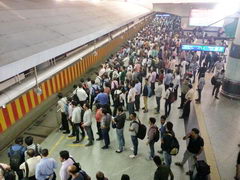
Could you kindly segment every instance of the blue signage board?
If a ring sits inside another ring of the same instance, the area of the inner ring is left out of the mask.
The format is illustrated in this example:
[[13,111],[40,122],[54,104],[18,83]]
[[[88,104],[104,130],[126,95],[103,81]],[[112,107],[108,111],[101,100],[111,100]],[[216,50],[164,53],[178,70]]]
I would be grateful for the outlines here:
[[183,44],[181,47],[182,50],[193,51],[200,51],[213,52],[217,52],[224,53],[225,51],[225,47],[223,46],[207,45],[201,45],[187,44]]

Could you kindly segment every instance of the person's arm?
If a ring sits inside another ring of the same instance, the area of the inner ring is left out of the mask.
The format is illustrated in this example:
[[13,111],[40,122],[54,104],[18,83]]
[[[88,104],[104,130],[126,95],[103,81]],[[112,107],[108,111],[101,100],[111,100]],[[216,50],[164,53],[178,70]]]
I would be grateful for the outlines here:
[[174,176],[170,168],[170,180],[174,180]]
[[199,151],[196,155],[196,156],[200,155],[203,150],[203,146],[201,146]]
[[188,139],[191,135],[189,132],[187,135],[183,137],[183,141],[184,140]]

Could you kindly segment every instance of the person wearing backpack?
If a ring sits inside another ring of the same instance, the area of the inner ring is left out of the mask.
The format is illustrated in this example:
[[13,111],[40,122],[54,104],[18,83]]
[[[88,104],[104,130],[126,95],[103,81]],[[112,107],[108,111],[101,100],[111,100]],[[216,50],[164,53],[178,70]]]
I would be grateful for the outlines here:
[[56,180],[56,175],[54,171],[57,167],[57,163],[53,158],[49,158],[48,156],[49,154],[48,149],[43,149],[41,152],[42,159],[40,161],[37,165],[36,167],[35,174],[37,180]]
[[189,139],[189,143],[188,144],[187,149],[184,154],[184,156],[182,162],[177,162],[174,164],[181,167],[187,162],[185,161],[189,160],[189,170],[186,174],[191,176],[193,173],[194,168],[196,159],[197,159],[197,156],[200,155],[203,150],[204,145],[204,141],[202,137],[198,134],[200,133],[198,129],[197,128],[193,128],[191,132],[189,133],[184,137],[183,136],[183,140],[185,140]]
[[0,180],[16,180],[16,176],[14,171],[12,170],[11,169],[11,168],[8,164],[0,163]]
[[25,156],[24,154],[26,150],[26,147],[23,146],[23,139],[22,137],[18,137],[15,141],[15,144],[11,146],[10,147],[8,151],[8,156],[10,159],[10,165],[11,169],[15,171],[17,174],[19,179],[21,179],[23,178],[23,174],[22,170],[19,169],[20,165],[24,162],[25,158]]
[[71,180],[85,180],[85,179],[82,173],[80,173],[77,167],[73,165],[67,167],[69,168],[67,169],[70,176],[71,176]]
[[150,92],[149,94],[150,87],[149,89],[148,79],[145,79],[145,83],[143,89],[143,93],[142,94],[144,102],[144,108],[141,109],[144,109],[143,113],[147,113],[148,111],[148,99]]
[[153,159],[154,163],[156,164],[157,168],[154,174],[154,180],[168,180],[169,178],[170,175],[170,179],[173,180],[174,180],[174,176],[170,168],[170,167],[163,165],[160,157],[159,156],[155,156]]
[[69,172],[68,174],[67,168],[75,163],[75,162],[71,156],[70,158],[69,152],[65,150],[61,151],[60,150],[59,156],[60,154],[60,160],[62,164],[59,172],[60,178],[62,180],[68,180],[70,177]]
[[[33,142],[33,138],[32,136],[28,136],[25,138],[25,142],[27,146],[27,148],[26,146],[27,150],[29,149],[33,149],[35,153],[34,157],[35,156],[36,156],[40,155],[41,151],[41,147],[40,145]],[[25,160],[28,159],[28,155],[26,150],[25,153]]]
[[102,148],[103,149],[107,149],[109,148],[110,140],[109,136],[110,126],[112,120],[112,116],[108,113],[107,109],[103,108],[102,111],[103,116],[101,122],[101,126],[102,134],[105,144]]
[[130,113],[130,118],[132,122],[131,121],[129,130],[131,134],[131,138],[133,146],[134,147],[130,149],[133,150],[133,154],[128,157],[133,158],[135,158],[137,156],[138,150],[138,139],[137,134],[139,130],[139,122],[137,121],[137,117],[136,113],[132,113],[131,115]]
[[154,147],[155,141],[156,143],[159,139],[159,132],[158,127],[154,124],[156,123],[156,119],[152,117],[150,117],[149,120],[149,127],[147,135],[148,135],[146,145],[149,145],[150,151],[149,157],[148,158],[149,160],[153,160],[153,158],[155,155],[155,151]]
[[165,95],[165,99],[164,97],[165,101],[165,117],[168,117],[171,111],[171,105],[174,101],[173,98],[174,100],[174,96],[173,83],[170,83],[169,87],[167,89]]
[[38,155],[36,155],[36,153],[34,149],[28,149],[26,152],[27,156],[29,157],[25,162],[20,165],[20,169],[23,170],[24,174],[24,177],[29,180],[36,180],[35,173],[36,167],[39,162],[40,162],[41,158],[40,154]]
[[167,122],[166,125],[166,130],[161,140],[161,146],[163,153],[164,161],[166,166],[170,167],[172,162],[172,157],[170,153],[170,152],[172,149],[171,145],[172,143],[173,138],[175,135],[174,131],[173,130],[173,124],[171,122]]
[[100,91],[100,86],[93,80],[91,81],[92,85],[90,91],[90,109],[92,109],[93,103],[95,98]]

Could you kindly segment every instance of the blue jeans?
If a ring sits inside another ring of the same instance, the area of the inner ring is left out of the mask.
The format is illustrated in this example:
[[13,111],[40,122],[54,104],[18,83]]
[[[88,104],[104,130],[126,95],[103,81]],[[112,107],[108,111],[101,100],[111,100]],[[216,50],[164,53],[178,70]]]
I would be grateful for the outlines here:
[[131,136],[132,143],[134,147],[134,152],[133,152],[136,157],[138,150],[138,140],[137,136]]
[[110,143],[109,132],[110,128],[105,128],[103,129],[102,130],[102,134],[105,144],[106,147],[108,147]]
[[165,151],[163,151],[164,161],[166,165],[166,166],[170,167],[172,162],[172,158],[170,154]]
[[150,156],[148,157],[153,158],[155,155],[155,151],[154,146],[155,142],[153,141],[151,142],[149,142],[150,154]]
[[119,150],[122,151],[123,151],[123,146],[125,146],[124,132],[123,128],[121,129],[117,129],[116,127],[116,132],[119,146]]

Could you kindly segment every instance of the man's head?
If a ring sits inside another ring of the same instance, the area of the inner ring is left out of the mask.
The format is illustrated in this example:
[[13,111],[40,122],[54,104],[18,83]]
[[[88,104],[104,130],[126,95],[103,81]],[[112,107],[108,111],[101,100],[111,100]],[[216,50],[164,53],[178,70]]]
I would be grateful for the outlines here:
[[21,145],[23,144],[23,137],[19,137],[15,139],[15,143]]
[[166,116],[164,115],[162,115],[160,119],[161,124],[164,124],[166,121]]
[[70,166],[68,166],[67,170],[70,175],[73,176],[77,174],[78,172],[78,168],[76,166],[72,165]]
[[96,179],[99,180],[104,180],[105,178],[104,173],[100,171],[99,170],[96,174]]
[[123,111],[123,109],[120,105],[117,109],[118,113],[122,113]]
[[172,131],[173,129],[173,123],[168,121],[166,124],[166,127],[167,131]]
[[130,179],[129,175],[125,174],[123,174],[121,178],[121,180],[130,180]]
[[102,112],[105,116],[108,112],[106,108],[103,108],[102,111]]
[[28,149],[26,153],[27,153],[27,154],[30,158],[33,157],[34,157],[35,153],[36,152],[32,149]]
[[157,156],[154,156],[153,160],[156,165],[157,167],[158,165],[158,167],[162,164],[161,159],[160,157],[156,155]]
[[63,94],[61,93],[62,92],[58,93],[57,97],[60,99],[63,98]]
[[73,107],[77,107],[77,105],[78,105],[76,101],[72,101],[71,103]]
[[199,131],[197,128],[193,128],[191,132],[191,135],[193,138],[197,138],[198,137],[200,132]]
[[48,154],[48,149],[43,149],[41,150],[41,154],[43,157],[47,157],[49,153]]
[[189,84],[188,86],[191,90],[193,88],[192,84]]
[[62,162],[68,159],[69,157],[69,152],[65,150],[61,151],[60,150],[59,156],[60,154],[60,161]]
[[83,106],[84,110],[88,110],[90,107],[88,103],[85,103]]
[[149,119],[149,123],[150,125],[154,125],[156,123],[156,119],[154,117],[150,117]]
[[174,84],[172,83],[170,83],[169,86],[171,88],[173,88]]
[[33,137],[31,136],[27,136],[25,139],[25,144],[26,142],[27,146],[29,146],[33,144]]
[[130,119],[132,120],[136,120],[137,116],[135,112],[130,114]]

